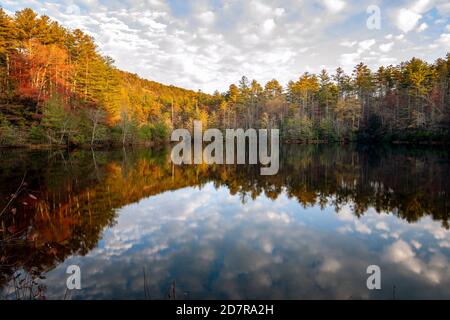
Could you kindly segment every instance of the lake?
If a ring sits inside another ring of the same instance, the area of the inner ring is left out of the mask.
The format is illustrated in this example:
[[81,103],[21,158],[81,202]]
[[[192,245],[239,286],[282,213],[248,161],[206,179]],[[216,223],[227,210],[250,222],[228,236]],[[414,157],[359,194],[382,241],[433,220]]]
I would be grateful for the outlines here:
[[[50,299],[385,299],[413,299],[450,298],[450,152],[445,147],[415,148],[410,146],[378,147],[343,145],[293,145],[281,147],[280,172],[273,176],[261,176],[258,165],[210,165],[174,166],[170,161],[169,150],[61,151],[13,150],[1,149],[0,184],[0,289],[2,298],[17,299],[33,296]],[[66,290],[67,268],[70,264],[80,266],[82,290]],[[369,265],[378,265],[381,271],[381,290],[368,290],[366,283]]]

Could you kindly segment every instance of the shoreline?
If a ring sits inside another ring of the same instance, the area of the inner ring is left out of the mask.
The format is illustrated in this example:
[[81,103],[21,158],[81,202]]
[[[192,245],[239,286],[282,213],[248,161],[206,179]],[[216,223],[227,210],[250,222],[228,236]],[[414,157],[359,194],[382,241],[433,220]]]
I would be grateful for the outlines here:
[[[0,150],[24,149],[31,150],[50,150],[54,149],[61,150],[65,149],[72,150],[87,150],[91,149],[98,150],[111,150],[123,148],[164,148],[165,146],[170,147],[171,143],[163,144],[165,143],[159,143],[152,142],[148,143],[140,143],[123,145],[111,144],[97,145],[89,146],[91,145],[71,146],[63,145],[41,144],[8,145],[0,145]],[[450,145],[450,141],[407,141],[403,140],[387,141],[374,141],[370,142],[366,141],[352,141],[348,140],[344,141],[337,141],[315,140],[310,141],[292,140],[286,140],[280,139],[280,145],[349,145],[349,144],[370,146],[383,145],[404,146],[402,145],[417,146],[446,146]]]

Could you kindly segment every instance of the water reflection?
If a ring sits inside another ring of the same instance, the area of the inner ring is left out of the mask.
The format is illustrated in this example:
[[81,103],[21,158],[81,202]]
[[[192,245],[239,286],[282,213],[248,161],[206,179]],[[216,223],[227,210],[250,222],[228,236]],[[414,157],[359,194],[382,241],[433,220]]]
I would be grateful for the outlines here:
[[[66,266],[77,263],[82,268],[82,291],[72,292],[72,298],[168,298],[172,283],[176,284],[177,298],[259,298],[331,298],[335,299],[392,298],[394,285],[397,298],[450,298],[450,235],[448,228],[450,205],[450,159],[447,150],[396,148],[358,148],[350,146],[292,146],[283,148],[280,170],[277,176],[261,176],[258,166],[172,166],[167,151],[138,150],[57,152],[2,151],[0,170],[0,211],[7,205],[23,180],[22,189],[1,216],[0,281],[3,296],[9,298],[26,298],[22,293],[33,287],[33,295],[62,299],[65,295]],[[382,291],[368,291],[366,287],[366,267],[375,263],[382,268]]]

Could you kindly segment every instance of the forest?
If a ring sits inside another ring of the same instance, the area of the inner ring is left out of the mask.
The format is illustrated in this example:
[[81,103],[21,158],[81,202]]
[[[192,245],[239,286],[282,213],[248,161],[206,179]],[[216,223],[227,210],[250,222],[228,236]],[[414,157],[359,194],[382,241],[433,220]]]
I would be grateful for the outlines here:
[[283,87],[275,78],[264,85],[243,76],[237,84],[231,84],[227,92],[210,94],[164,85],[117,69],[112,58],[101,55],[94,39],[79,29],[70,30],[44,15],[39,16],[30,9],[24,9],[10,16],[0,7],[0,146],[10,147],[27,146],[70,146],[159,145],[167,142],[173,128],[192,128],[193,119],[201,120],[204,128],[279,128],[284,142],[292,143],[343,142],[355,141],[407,143],[449,143],[450,137],[450,53],[432,63],[415,58],[395,66],[391,65],[373,71],[363,63],[358,64],[350,75],[340,68],[330,75],[325,69],[319,74],[304,73]]

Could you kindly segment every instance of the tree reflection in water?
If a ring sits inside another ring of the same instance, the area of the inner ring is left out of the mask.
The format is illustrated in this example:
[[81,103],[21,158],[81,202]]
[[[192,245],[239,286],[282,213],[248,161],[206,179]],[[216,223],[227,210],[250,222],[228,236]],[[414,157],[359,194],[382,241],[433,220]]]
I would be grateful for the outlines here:
[[[20,286],[35,286],[30,297],[43,297],[43,287],[35,280],[73,255],[85,255],[97,246],[105,228],[112,227],[117,219],[117,209],[151,196],[191,186],[200,188],[211,181],[216,188],[226,187],[231,195],[239,195],[243,204],[249,199],[256,199],[263,194],[274,201],[284,192],[289,198],[296,199],[305,208],[318,205],[322,208],[332,205],[338,213],[344,206],[351,205],[354,216],[361,217],[372,207],[378,212],[387,212],[411,223],[415,223],[426,215],[439,222],[447,230],[450,208],[450,159],[448,151],[424,148],[418,149],[407,147],[371,147],[310,145],[306,146],[284,146],[281,151],[280,172],[274,176],[261,176],[259,166],[233,165],[222,165],[172,166],[167,150],[74,151],[69,153],[62,151],[44,151],[0,150],[2,161],[0,165],[0,209],[7,208],[0,217],[0,285],[6,293],[12,286],[15,293],[25,290]],[[26,171],[26,177],[18,195],[14,195],[24,176]],[[21,277],[26,277],[27,281],[20,281]]]

